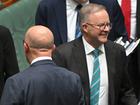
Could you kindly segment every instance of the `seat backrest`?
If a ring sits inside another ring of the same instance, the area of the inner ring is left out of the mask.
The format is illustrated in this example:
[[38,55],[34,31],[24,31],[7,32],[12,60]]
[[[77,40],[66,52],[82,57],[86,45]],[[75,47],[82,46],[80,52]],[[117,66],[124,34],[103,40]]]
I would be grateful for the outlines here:
[[28,64],[25,58],[23,47],[23,43],[22,43],[24,36],[24,35],[26,31],[30,26],[34,25],[35,17],[36,10],[39,2],[39,0],[21,0],[8,7],[1,10],[0,13],[0,25],[2,25],[10,29],[10,31],[11,31],[15,46],[16,50],[16,52],[17,56],[20,69],[21,70],[22,70],[28,66]]

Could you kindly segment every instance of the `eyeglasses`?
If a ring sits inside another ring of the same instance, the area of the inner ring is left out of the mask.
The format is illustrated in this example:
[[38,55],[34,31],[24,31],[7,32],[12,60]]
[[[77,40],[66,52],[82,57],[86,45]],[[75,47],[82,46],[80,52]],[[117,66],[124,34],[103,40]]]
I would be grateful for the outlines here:
[[102,31],[105,30],[106,27],[110,28],[109,29],[109,31],[112,27],[112,23],[106,23],[96,24],[98,25],[94,24],[86,23],[92,27],[94,27]]

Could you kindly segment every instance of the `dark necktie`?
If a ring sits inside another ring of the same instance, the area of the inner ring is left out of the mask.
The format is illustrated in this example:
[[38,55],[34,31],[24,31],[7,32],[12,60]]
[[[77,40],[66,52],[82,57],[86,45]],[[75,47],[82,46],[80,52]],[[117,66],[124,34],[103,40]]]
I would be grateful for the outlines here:
[[77,16],[76,27],[75,38],[79,38],[77,37],[81,36],[80,24],[79,19],[79,11],[82,7],[82,5],[80,4],[78,5],[77,6],[75,10],[77,11]]
[[94,64],[93,72],[91,84],[90,89],[90,105],[98,105],[99,100],[99,96],[100,84],[100,71],[99,58],[98,60],[99,56],[99,50],[97,49],[96,48],[93,52],[94,60],[93,64]]

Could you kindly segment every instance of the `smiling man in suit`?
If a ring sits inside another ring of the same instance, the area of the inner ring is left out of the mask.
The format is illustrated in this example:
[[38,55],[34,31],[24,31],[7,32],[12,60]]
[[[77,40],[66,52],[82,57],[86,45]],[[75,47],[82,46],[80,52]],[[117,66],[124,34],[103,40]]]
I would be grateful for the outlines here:
[[63,43],[68,42],[76,38],[75,35],[76,31],[76,27],[77,13],[78,11],[75,9],[78,4],[87,5],[85,4],[92,3],[97,3],[106,6],[108,12],[112,23],[112,28],[108,37],[109,39],[114,41],[115,40],[121,36],[123,36],[124,40],[127,40],[127,35],[124,22],[124,17],[123,17],[121,9],[117,1],[118,0],[42,0],[39,4],[36,14],[36,18],[35,20],[36,24],[42,25],[46,26],[50,28],[54,34],[54,38],[56,46],[57,46]]
[[24,44],[25,54],[28,62],[31,64],[30,67],[23,71],[9,78],[6,82],[1,100],[0,105],[84,105],[83,94],[80,78],[77,74],[71,72],[64,68],[56,66],[56,65],[52,60],[51,56],[53,51],[55,47],[52,32],[47,28],[43,26],[32,26],[27,32],[25,36]]
[[[80,21],[82,33],[82,37],[76,39],[72,41],[57,47],[53,54],[53,59],[56,63],[58,65],[67,68],[76,73],[80,75],[85,95],[86,105],[137,105],[137,101],[132,87],[129,81],[129,79],[126,68],[126,56],[124,47],[113,42],[107,39],[108,37],[109,32],[112,26],[110,22],[109,16],[107,12],[105,7],[102,5],[97,4],[93,4],[91,3],[83,7],[80,11]],[[98,87],[99,89],[94,92],[93,93],[93,89],[94,85],[92,84],[95,79],[98,80],[95,84],[99,83]],[[96,104],[92,104],[90,103],[94,103],[92,98],[94,93],[100,94],[95,98],[94,99],[98,99],[98,101],[96,100]],[[99,50],[98,59],[98,61],[96,57],[94,52],[97,48]],[[96,72],[93,70],[97,65],[98,64],[98,67]],[[98,73],[98,75],[94,75]],[[99,78],[97,79],[97,77],[101,77]]]

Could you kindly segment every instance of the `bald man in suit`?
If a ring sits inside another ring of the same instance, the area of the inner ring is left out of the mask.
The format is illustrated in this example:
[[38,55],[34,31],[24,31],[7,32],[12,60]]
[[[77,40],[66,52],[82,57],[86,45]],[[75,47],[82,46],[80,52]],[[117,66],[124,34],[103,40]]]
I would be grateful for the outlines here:
[[31,65],[25,70],[7,79],[2,96],[0,103],[0,105],[83,105],[84,101],[82,87],[80,79],[80,77],[76,74],[64,68],[60,67],[57,66],[52,60],[51,55],[52,57],[52,52],[55,48],[53,36],[52,32],[47,28],[43,26],[32,26],[27,32],[25,36],[24,43],[24,49],[27,60]]

